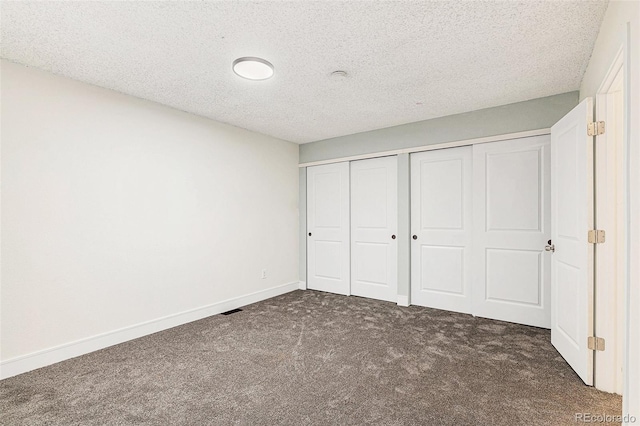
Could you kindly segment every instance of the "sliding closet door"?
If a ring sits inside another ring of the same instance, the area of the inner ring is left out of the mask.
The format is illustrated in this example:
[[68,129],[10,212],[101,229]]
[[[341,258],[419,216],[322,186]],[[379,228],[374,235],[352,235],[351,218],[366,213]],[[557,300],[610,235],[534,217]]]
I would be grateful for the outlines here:
[[396,302],[397,294],[397,157],[393,156],[351,162],[351,294],[370,298]]
[[307,284],[310,289],[349,295],[350,268],[349,237],[349,162],[333,164],[317,166],[307,168],[307,253],[308,257],[307,268]]
[[467,313],[471,312],[471,270],[472,208],[471,191],[472,165],[471,146],[431,151],[411,155],[411,227],[412,231],[411,262],[411,304]]
[[550,254],[545,252],[545,247],[551,237],[550,214],[550,136],[541,136],[473,146],[474,168],[474,278],[473,311],[474,315],[546,328],[550,328]]

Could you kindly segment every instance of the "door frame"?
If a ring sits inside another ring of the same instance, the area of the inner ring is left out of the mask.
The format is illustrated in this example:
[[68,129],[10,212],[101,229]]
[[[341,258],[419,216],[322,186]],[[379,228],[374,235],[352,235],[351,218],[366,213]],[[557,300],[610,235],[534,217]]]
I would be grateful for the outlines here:
[[[594,147],[595,228],[606,230],[606,243],[595,245],[594,268],[595,266],[594,325],[595,336],[606,339],[606,350],[596,351],[594,359],[594,387],[607,392],[622,394],[623,388],[623,369],[624,295],[624,286],[625,274],[624,261],[625,229],[623,216],[627,202],[624,198],[624,174],[622,157],[624,146],[624,121],[622,135],[613,134],[615,121],[624,120],[623,111],[616,111],[613,92],[617,89],[621,91],[624,98],[624,80],[621,88],[616,88],[620,83],[619,79],[624,77],[623,50],[621,46],[596,95],[595,108],[595,121],[605,121],[605,133],[596,137]],[[622,205],[617,205],[619,198],[622,194]]]
[[[632,33],[638,31],[627,21],[623,42],[596,94],[601,94],[609,89],[614,80],[618,70],[622,70],[624,74],[623,91],[623,169],[624,218],[622,226],[625,241],[623,266],[625,274],[623,282],[623,329],[621,334],[623,339],[623,382],[622,391],[623,401],[622,412],[623,416],[640,414],[640,341],[640,261],[640,224],[637,220],[637,216],[640,211],[640,139],[640,124],[631,119],[640,115],[640,95],[638,65],[640,58],[636,56],[639,51],[632,51]],[[594,321],[598,322],[598,315]]]
[[[640,46],[631,40],[637,40],[639,26],[627,20],[624,37],[624,137],[625,179],[625,196],[626,202],[625,233],[627,238],[625,268],[627,273],[625,287],[625,349],[623,397],[623,413],[640,417],[640,356],[640,261],[640,221],[636,220],[640,212],[640,123],[637,119],[640,114]],[[635,19],[640,21],[640,11]]]

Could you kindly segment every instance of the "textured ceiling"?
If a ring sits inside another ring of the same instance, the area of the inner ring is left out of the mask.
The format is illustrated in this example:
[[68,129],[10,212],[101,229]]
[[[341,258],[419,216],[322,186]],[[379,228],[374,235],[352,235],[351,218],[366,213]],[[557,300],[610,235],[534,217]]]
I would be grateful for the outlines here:
[[[577,90],[587,65],[607,3],[586,1],[467,2],[299,1],[248,2],[238,1],[202,2],[1,2],[2,58],[157,102],[234,125],[295,142],[302,143]],[[270,80],[254,82],[241,79],[231,71],[232,60],[244,56],[259,56],[275,65],[275,76]],[[346,78],[328,77],[335,69],[349,72]]]

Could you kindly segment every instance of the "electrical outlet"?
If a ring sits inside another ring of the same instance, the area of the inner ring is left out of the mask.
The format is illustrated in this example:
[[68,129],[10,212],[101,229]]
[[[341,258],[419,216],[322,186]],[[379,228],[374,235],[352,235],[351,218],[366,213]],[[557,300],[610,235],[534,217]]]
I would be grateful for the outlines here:
[[267,277],[267,271],[266,269],[262,269],[261,276],[262,279],[266,279]]

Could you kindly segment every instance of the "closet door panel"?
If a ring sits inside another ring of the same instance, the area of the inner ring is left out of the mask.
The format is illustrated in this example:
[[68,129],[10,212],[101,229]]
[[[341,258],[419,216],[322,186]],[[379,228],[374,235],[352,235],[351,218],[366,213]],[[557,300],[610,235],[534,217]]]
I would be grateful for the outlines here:
[[411,304],[467,313],[471,312],[471,230],[472,218],[471,185],[472,172],[471,147],[461,147],[411,154],[411,227],[412,231],[411,262]]
[[307,274],[307,285],[309,289],[318,290],[348,295],[349,291],[350,270],[349,225],[349,163],[344,162],[307,168]]
[[359,296],[396,302],[397,294],[397,157],[393,156],[351,162],[351,294]]
[[544,251],[547,241],[551,238],[550,219],[550,159],[549,136],[529,138],[475,145],[473,149],[474,167],[474,274],[473,311],[474,315],[546,328],[550,328],[550,270],[549,257]]

